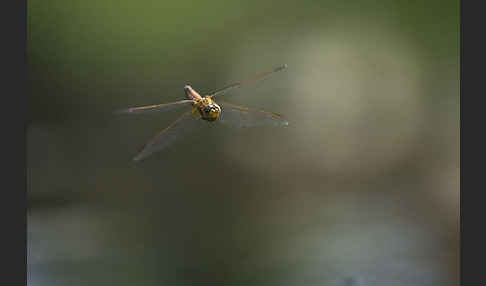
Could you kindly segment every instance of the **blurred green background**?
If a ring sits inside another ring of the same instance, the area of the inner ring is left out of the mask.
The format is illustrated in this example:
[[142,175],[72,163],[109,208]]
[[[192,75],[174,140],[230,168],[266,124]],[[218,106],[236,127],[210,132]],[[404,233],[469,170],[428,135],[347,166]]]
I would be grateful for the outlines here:
[[[28,201],[28,285],[331,285],[335,286],[392,285],[459,285],[459,1],[255,1],[220,1],[32,0],[28,4],[29,119],[27,131]],[[139,116],[114,116],[113,109],[174,101],[184,98],[183,85],[190,84],[202,94],[285,63],[289,68],[253,86],[236,90],[223,98],[229,102],[280,113],[290,122],[287,128],[262,129],[202,128],[178,144],[139,163],[130,161],[143,143],[178,117],[179,111]]]

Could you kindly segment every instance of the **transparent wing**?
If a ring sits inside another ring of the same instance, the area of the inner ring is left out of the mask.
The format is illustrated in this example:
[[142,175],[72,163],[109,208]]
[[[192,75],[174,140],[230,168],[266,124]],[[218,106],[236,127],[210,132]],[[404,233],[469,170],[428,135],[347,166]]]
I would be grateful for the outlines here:
[[133,114],[150,112],[165,111],[173,109],[179,107],[188,106],[192,106],[193,101],[191,100],[181,100],[179,101],[162,104],[150,105],[137,107],[133,107],[122,109],[115,111],[115,113],[123,114],[124,113],[128,113]]
[[143,159],[154,153],[162,150],[167,147],[171,145],[178,139],[182,138],[194,129],[200,118],[198,118],[192,115],[192,111],[188,111],[183,114],[176,120],[146,143],[141,150],[133,159],[134,161],[138,161]]
[[209,93],[207,96],[213,97],[222,95],[233,89],[240,87],[245,84],[255,81],[260,80],[272,74],[285,69],[287,67],[286,63],[285,65],[275,68],[271,71],[264,72],[256,75],[244,80],[237,82],[231,84],[216,91]]
[[227,103],[218,103],[222,108],[221,114],[219,118],[220,122],[229,125],[237,127],[253,127],[276,126],[284,126],[289,125],[287,121],[281,118],[279,114],[257,109],[252,109],[231,104]]

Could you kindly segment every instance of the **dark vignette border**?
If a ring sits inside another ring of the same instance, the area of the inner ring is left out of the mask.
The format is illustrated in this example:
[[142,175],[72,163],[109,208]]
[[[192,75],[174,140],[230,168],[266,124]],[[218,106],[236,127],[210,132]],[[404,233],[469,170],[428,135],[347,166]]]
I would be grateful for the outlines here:
[[8,0],[1,2],[0,8],[1,14],[0,18],[2,57],[0,64],[2,71],[1,75],[2,89],[2,150],[1,162],[2,168],[1,200],[2,204],[0,214],[2,226],[1,236],[2,242],[1,257],[3,261],[1,283],[3,285],[27,285],[27,245],[26,232],[27,228],[26,217],[26,136],[27,108],[27,64],[26,55],[27,21],[26,0]]
[[[484,38],[484,11],[479,4],[471,5],[479,2],[459,0],[460,10],[460,139],[460,225],[461,238],[460,271],[461,285],[483,285],[485,280],[484,259],[486,237],[484,233],[484,210],[485,200],[478,197],[485,193],[484,180],[485,172],[483,151],[486,145],[484,139],[484,105],[478,101],[485,98],[484,85],[484,55],[485,51]],[[468,39],[468,44],[464,44],[464,39]]]

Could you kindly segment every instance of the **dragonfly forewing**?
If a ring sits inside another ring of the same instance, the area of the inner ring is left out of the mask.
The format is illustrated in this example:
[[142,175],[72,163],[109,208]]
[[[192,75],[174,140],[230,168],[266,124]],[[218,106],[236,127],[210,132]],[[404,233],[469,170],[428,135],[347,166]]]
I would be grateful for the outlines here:
[[270,75],[283,70],[287,68],[286,64],[283,65],[275,68],[271,71],[263,72],[246,79],[238,82],[233,83],[222,88],[218,90],[212,92],[207,95],[211,97],[220,96],[228,92],[233,89],[238,88],[244,85],[249,83],[258,81],[263,79]]
[[176,141],[184,137],[194,129],[200,121],[200,117],[194,116],[191,110],[183,114],[176,120],[146,143],[141,150],[133,159],[134,161],[138,161],[143,159],[154,153],[162,150],[172,145]]
[[222,108],[222,111],[219,119],[222,123],[236,127],[253,127],[280,126],[284,126],[288,125],[288,121],[284,119],[278,114],[258,109],[253,109],[232,104],[219,102]]
[[115,113],[124,114],[135,114],[140,113],[155,112],[166,111],[186,106],[192,106],[193,102],[192,100],[179,100],[181,101],[171,102],[172,103],[159,104],[143,106],[135,107],[131,107],[115,111]]

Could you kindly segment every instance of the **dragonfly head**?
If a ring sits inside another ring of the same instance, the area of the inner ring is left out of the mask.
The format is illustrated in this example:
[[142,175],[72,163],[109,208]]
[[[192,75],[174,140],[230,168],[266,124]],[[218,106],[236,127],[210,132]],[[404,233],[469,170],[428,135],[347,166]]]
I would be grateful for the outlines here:
[[198,110],[202,118],[203,119],[209,121],[214,121],[218,119],[221,112],[221,110],[220,106],[213,101],[210,96],[206,96],[198,100],[196,100],[195,106]]
[[202,113],[202,118],[209,121],[213,121],[217,120],[221,112],[221,109],[219,105],[215,103],[212,103],[207,105],[201,109]]

